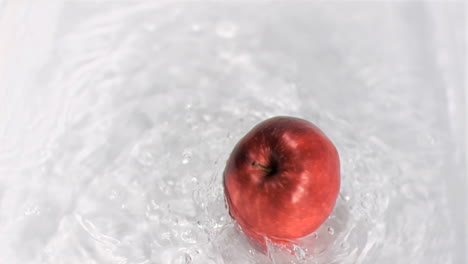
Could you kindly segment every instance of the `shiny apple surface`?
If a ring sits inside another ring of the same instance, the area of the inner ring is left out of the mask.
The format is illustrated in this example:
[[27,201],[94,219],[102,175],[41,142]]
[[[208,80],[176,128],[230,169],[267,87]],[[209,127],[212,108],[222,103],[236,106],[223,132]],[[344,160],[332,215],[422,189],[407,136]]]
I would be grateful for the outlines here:
[[224,188],[230,215],[234,218],[249,238],[265,248],[265,238],[277,243],[288,244],[295,239],[303,237],[311,233],[323,223],[333,210],[340,187],[340,165],[338,153],[334,145],[319,128],[305,120],[293,117],[274,117],[258,124],[239,141],[229,157],[224,173]]

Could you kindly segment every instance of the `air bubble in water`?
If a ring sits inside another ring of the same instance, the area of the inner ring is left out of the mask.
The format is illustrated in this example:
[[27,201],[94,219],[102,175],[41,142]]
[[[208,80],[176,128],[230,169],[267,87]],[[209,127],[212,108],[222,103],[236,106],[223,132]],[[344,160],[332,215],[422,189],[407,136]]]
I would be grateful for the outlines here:
[[192,244],[197,242],[193,233],[192,230],[188,230],[181,233],[181,240],[187,243],[188,243]]
[[303,248],[299,247],[301,246],[294,245],[293,247],[294,253],[296,257],[296,259],[300,261],[304,261],[306,257],[306,254]]
[[349,247],[349,243],[345,241],[341,243],[340,246],[342,249],[348,249]]

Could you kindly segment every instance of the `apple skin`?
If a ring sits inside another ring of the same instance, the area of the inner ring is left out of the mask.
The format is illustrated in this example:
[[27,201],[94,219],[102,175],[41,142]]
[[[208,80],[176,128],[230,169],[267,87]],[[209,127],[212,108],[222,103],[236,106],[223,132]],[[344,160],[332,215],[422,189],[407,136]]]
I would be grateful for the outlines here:
[[333,144],[320,129],[308,121],[298,118],[281,116],[265,120],[257,125],[238,142],[228,159],[224,174],[224,188],[226,200],[230,215],[234,218],[251,241],[265,250],[266,246],[266,238],[275,243],[288,246],[296,240],[313,232],[325,221],[334,208],[340,187],[340,164],[338,152]]

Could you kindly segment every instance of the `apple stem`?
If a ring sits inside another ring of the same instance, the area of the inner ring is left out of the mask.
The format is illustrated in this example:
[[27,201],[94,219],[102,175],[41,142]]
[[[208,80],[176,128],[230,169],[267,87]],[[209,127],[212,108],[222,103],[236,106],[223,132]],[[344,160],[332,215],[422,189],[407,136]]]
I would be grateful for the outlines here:
[[268,174],[271,173],[272,169],[271,171],[271,168],[265,166],[255,161],[253,161],[252,163],[252,167],[253,166],[263,171]]

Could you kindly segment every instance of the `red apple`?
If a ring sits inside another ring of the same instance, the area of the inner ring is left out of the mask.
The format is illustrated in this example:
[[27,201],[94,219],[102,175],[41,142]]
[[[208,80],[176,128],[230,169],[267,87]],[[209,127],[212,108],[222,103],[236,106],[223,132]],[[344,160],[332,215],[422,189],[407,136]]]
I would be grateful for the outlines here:
[[266,243],[265,238],[275,243],[289,245],[292,241],[310,234],[324,222],[333,210],[340,187],[340,166],[338,153],[332,142],[313,124],[305,120],[292,117],[274,117],[258,124],[237,143],[228,160],[224,173],[224,189],[229,212],[249,238],[265,249]]

